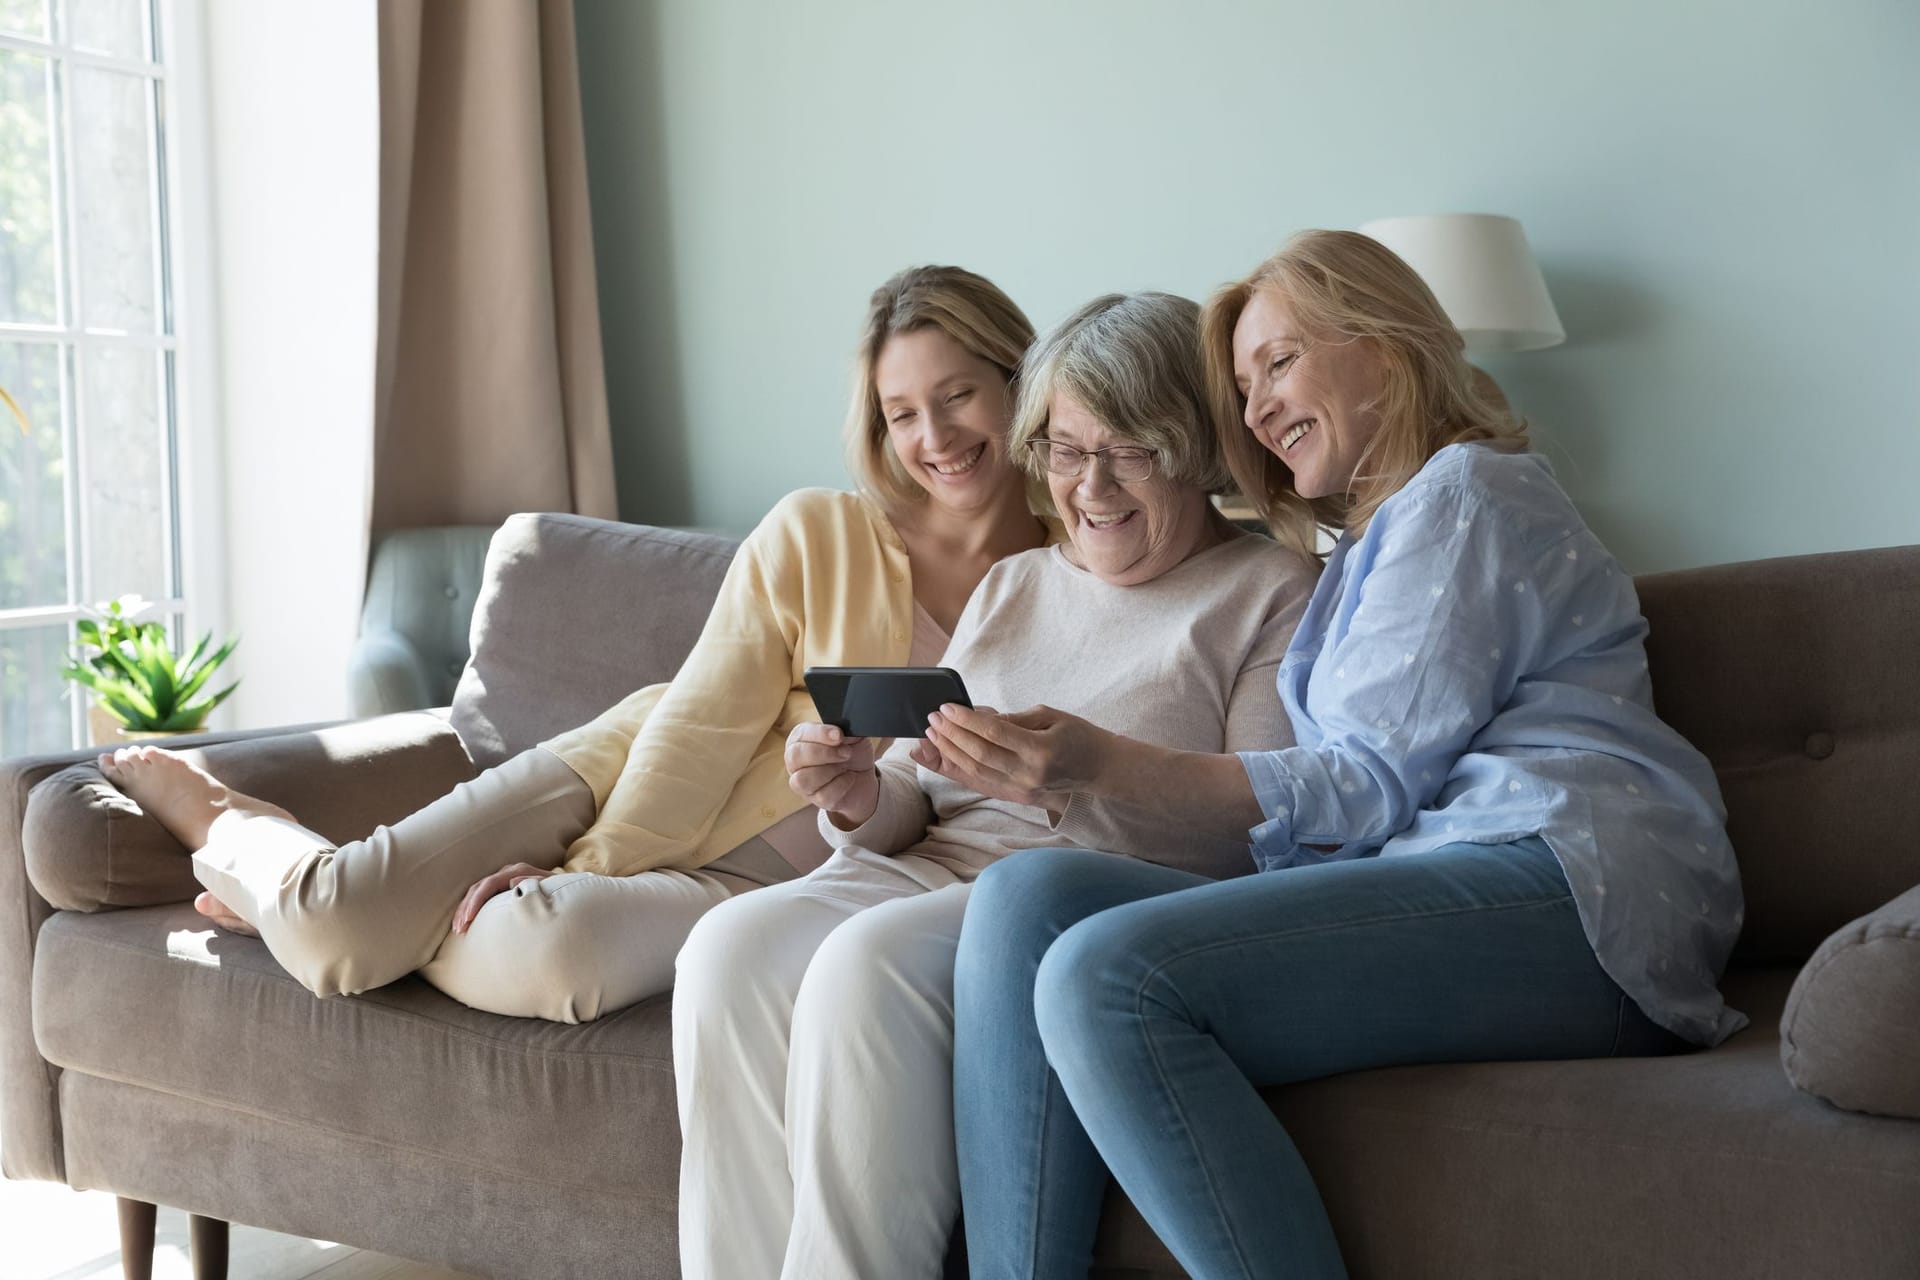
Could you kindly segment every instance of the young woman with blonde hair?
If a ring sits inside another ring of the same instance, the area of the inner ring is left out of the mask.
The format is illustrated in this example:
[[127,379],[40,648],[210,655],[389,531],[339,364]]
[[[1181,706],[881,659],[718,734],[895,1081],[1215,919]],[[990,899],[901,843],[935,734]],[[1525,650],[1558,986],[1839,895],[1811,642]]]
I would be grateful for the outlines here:
[[1349,232],[1311,231],[1213,298],[1203,318],[1211,397],[1231,471],[1286,545],[1309,551],[1321,523],[1342,531],[1277,675],[1295,747],[1231,754],[1167,751],[1057,714],[1039,731],[1019,717],[959,711],[934,739],[950,775],[990,795],[1069,789],[1130,805],[1201,836],[1240,833],[1259,874],[1213,884],[1169,867],[1061,848],[1025,852],[984,871],[970,902],[955,967],[955,1117],[972,1276],[1085,1275],[1109,1170],[1194,1277],[1339,1277],[1344,1262],[1311,1173],[1258,1090],[1352,1070],[1412,1063],[1647,1054],[1720,1041],[1744,1024],[1716,988],[1743,917],[1739,879],[1711,766],[1654,712],[1633,582],[1589,530],[1511,416],[1478,392],[1458,334],[1419,277],[1381,244]]
[[800,675],[808,665],[890,665],[936,661],[972,589],[999,558],[1044,544],[1049,532],[1031,505],[1027,478],[1006,453],[1015,372],[1034,331],[1020,310],[989,280],[954,267],[918,267],[897,274],[872,295],[858,356],[846,444],[861,493],[808,489],[785,497],[740,546],[700,638],[673,682],[638,691],[584,727],[522,753],[368,839],[335,847],[275,806],[235,792],[173,753],[136,747],[101,757],[102,771],[192,849],[202,911],[226,927],[257,933],[287,970],[317,995],[361,993],[416,970],[455,999],[497,1013],[583,1022],[669,988],[679,946],[704,912],[734,895],[804,873],[829,855],[810,810],[787,788],[781,753],[792,726],[815,717]]

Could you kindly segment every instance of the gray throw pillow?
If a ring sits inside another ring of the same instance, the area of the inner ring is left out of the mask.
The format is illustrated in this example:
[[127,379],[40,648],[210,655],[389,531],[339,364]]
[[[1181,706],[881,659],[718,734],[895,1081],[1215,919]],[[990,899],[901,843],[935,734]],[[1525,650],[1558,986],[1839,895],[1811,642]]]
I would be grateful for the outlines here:
[[486,768],[592,719],[637,689],[672,679],[698,638],[737,545],[732,539],[704,533],[626,524],[567,514],[523,514],[510,517],[492,538],[472,621],[470,659],[454,694],[450,718],[476,763]]
[[1781,1019],[1781,1055],[1786,1074],[1798,1088],[1844,1109],[1897,1117],[1920,1118],[1920,886],[1835,932],[1817,949],[1796,980]]

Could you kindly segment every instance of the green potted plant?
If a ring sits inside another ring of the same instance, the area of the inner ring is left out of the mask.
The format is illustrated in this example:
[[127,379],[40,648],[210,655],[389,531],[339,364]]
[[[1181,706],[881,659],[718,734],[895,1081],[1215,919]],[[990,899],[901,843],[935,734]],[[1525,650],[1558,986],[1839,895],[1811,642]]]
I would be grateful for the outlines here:
[[155,621],[141,622],[137,618],[153,606],[136,596],[126,596],[93,611],[75,624],[79,647],[60,671],[64,679],[91,690],[94,700],[92,720],[95,745],[200,731],[210,713],[237,689],[238,681],[215,693],[200,696],[212,676],[238,645],[237,637],[209,652],[211,633],[204,635],[184,658],[175,656],[162,623]]

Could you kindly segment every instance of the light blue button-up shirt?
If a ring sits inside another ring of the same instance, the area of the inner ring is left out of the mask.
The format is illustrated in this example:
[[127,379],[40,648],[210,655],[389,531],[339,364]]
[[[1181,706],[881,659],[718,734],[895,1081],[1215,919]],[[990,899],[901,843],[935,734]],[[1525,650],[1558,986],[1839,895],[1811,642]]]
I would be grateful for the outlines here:
[[1251,831],[1255,859],[1267,872],[1342,858],[1415,855],[1460,842],[1500,844],[1538,835],[1558,856],[1599,963],[1650,1018],[1695,1043],[1716,1044],[1747,1022],[1723,1002],[1716,983],[1741,928],[1743,900],[1720,792],[1708,761],[1654,712],[1643,640],[1648,632],[1631,579],[1594,537],[1539,455],[1457,444],[1439,451],[1407,485],[1380,507],[1362,535],[1338,540],[1280,669],[1279,690],[1299,745],[1242,758],[1267,821]]

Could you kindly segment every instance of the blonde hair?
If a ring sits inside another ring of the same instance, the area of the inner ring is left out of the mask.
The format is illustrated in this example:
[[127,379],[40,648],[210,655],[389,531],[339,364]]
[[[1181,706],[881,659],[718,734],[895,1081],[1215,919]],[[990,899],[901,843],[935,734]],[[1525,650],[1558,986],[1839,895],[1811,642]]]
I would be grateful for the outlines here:
[[872,293],[856,357],[851,401],[844,433],[848,468],[860,490],[893,514],[926,500],[927,494],[905,470],[892,449],[875,379],[876,364],[887,341],[895,335],[926,329],[938,330],[975,356],[995,366],[1011,387],[1035,331],[1025,315],[1002,290],[980,275],[954,266],[914,266],[897,273]]
[[1198,331],[1199,307],[1191,300],[1164,293],[1107,294],[1081,307],[1030,350],[1019,380],[1019,396],[1008,448],[1037,480],[1046,477],[1033,444],[1045,437],[1055,394],[1066,393],[1119,436],[1158,454],[1158,470],[1175,481],[1217,493],[1231,482],[1209,414]]
[[[1404,261],[1379,242],[1353,231],[1309,230],[1300,233],[1244,279],[1222,287],[1208,300],[1201,319],[1208,397],[1226,461],[1236,484],[1283,544],[1310,556],[1316,554],[1318,525],[1361,530],[1385,500],[1400,490],[1436,452],[1450,444],[1475,441],[1512,453],[1528,449],[1525,424],[1514,417],[1491,379],[1465,361],[1463,340],[1424,281]],[[1379,415],[1379,429],[1359,460],[1348,493],[1308,500],[1295,491],[1291,471],[1245,427],[1246,399],[1235,384],[1233,334],[1247,301],[1259,290],[1273,290],[1284,300],[1307,345],[1366,340],[1382,358],[1381,390],[1365,407]]]

